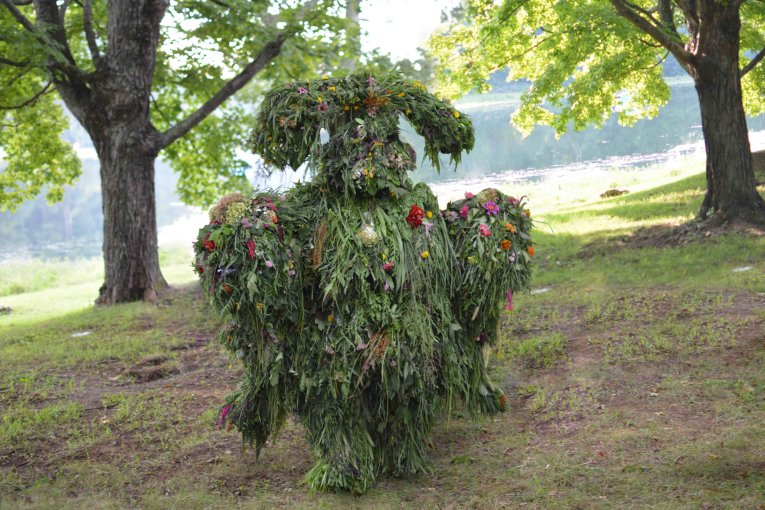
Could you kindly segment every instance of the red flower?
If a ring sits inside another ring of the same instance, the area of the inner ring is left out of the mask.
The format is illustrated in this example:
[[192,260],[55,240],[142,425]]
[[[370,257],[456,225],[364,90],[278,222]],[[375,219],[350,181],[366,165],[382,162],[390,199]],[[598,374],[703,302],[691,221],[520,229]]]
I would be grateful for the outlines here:
[[215,247],[215,243],[213,241],[209,240],[210,235],[209,231],[205,236],[203,240],[203,246],[210,252],[214,251]]
[[248,250],[250,259],[254,259],[255,257],[255,245],[254,241],[251,239],[246,242],[246,243]]
[[406,220],[413,228],[419,227],[423,222],[424,214],[424,210],[415,204],[411,206],[411,208]]
[[391,261],[384,263],[383,265],[383,269],[386,273],[390,273],[393,269],[394,267],[394,263]]

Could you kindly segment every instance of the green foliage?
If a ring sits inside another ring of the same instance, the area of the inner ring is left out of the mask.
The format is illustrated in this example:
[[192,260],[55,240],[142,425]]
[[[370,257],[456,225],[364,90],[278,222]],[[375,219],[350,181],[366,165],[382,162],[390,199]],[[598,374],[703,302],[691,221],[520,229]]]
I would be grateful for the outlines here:
[[[460,402],[472,413],[499,411],[506,402],[486,374],[483,347],[496,341],[500,304],[508,290],[528,289],[532,250],[529,235],[532,223],[521,202],[493,190],[452,206],[459,210],[438,212],[437,200],[425,184],[414,185],[406,173],[415,167],[413,150],[398,138],[398,115],[405,115],[426,140],[426,154],[436,164],[439,152],[449,154],[455,163],[473,143],[471,121],[426,92],[423,85],[387,75],[377,79],[365,73],[338,80],[292,83],[275,89],[265,97],[251,141],[267,164],[298,169],[305,161],[315,176],[309,184],[300,185],[281,196],[268,192],[224,197],[211,212],[211,223],[201,229],[195,248],[195,266],[205,290],[229,324],[222,332],[223,343],[246,368],[239,391],[229,397],[223,415],[259,450],[284,424],[288,411],[299,415],[318,461],[306,478],[313,488],[365,493],[379,474],[409,475],[428,471],[426,444],[438,412]],[[494,236],[481,234],[481,229],[497,226]],[[328,143],[321,144],[321,128],[327,131]]]
[[[227,0],[223,2],[171,2],[162,24],[150,100],[152,122],[159,131],[164,131],[187,118],[214,95],[257,56],[267,43],[282,33],[288,36],[277,58],[258,74],[258,83],[252,84],[221,106],[185,138],[170,146],[162,155],[180,175],[179,194],[186,203],[210,205],[213,198],[224,193],[247,188],[246,164],[239,155],[247,129],[254,121],[251,113],[262,94],[273,82],[315,76],[338,65],[337,40],[347,26],[342,5],[334,0],[321,0],[307,7],[305,3],[279,0]],[[71,146],[59,138],[69,124],[56,98],[54,86],[45,87],[51,79],[49,65],[51,59],[69,67],[76,66],[82,77],[94,72],[95,65],[85,37],[84,3],[75,2],[63,8],[63,23],[72,57],[41,28],[25,29],[4,4],[0,7],[0,157],[7,166],[0,175],[0,207],[11,208],[46,189],[50,201],[60,200],[65,185],[70,184],[80,176],[80,164]],[[92,2],[93,27],[96,45],[102,57],[111,57],[106,30],[110,22],[107,2]],[[22,5],[17,8],[34,26],[36,19],[34,5]],[[345,59],[359,58],[346,50]],[[45,94],[32,101],[43,89]]]
[[[73,183],[81,175],[81,162],[70,145],[59,138],[69,123],[60,106],[49,93],[40,97],[24,108],[7,110],[0,109],[0,162],[5,164],[0,174],[0,210],[13,210],[22,202],[37,195],[45,188],[47,201],[54,202],[62,199],[65,186]],[[39,80],[26,80],[22,77],[0,96],[0,107],[21,105],[46,86]],[[0,65],[0,82],[11,74],[20,72],[12,67]],[[0,39],[0,57],[3,43]]]
[[552,368],[565,356],[567,344],[567,339],[562,333],[553,333],[536,336],[524,339],[511,346],[511,356],[524,366],[528,368]]
[[[490,87],[486,80],[492,72],[509,69],[508,80],[528,80],[532,84],[523,94],[520,106],[512,118],[517,127],[528,134],[535,124],[552,126],[559,135],[571,127],[578,130],[592,124],[600,127],[613,111],[618,111],[620,124],[629,125],[644,117],[654,117],[669,98],[669,88],[662,76],[663,64],[669,53],[658,44],[645,42],[651,38],[620,15],[608,0],[574,0],[562,2],[506,0],[500,3],[487,0],[468,0],[460,23],[455,23],[431,39],[430,46],[439,63],[437,70],[440,91],[448,97],[455,97],[471,91],[485,92]],[[765,16],[759,2],[745,2],[741,10],[740,56],[743,67],[765,44]],[[742,85],[745,93],[744,100],[750,114],[755,115],[765,110],[764,68],[760,65],[746,75]],[[657,3],[645,0],[632,3],[649,10]],[[675,24],[683,27],[685,20],[675,8]]]
[[[210,206],[217,197],[225,193],[248,190],[250,186],[244,172],[249,166],[240,156],[246,138],[248,127],[254,124],[254,107],[273,84],[300,78],[314,78],[336,67],[342,61],[336,52],[337,40],[347,27],[342,7],[334,0],[321,0],[307,12],[300,2],[235,0],[225,2],[226,8],[214,2],[196,2],[172,3],[167,17],[177,22],[162,33],[163,43],[158,54],[154,88],[155,100],[152,105],[152,120],[159,129],[165,129],[184,119],[211,97],[260,52],[265,42],[273,40],[282,27],[291,35],[282,46],[279,56],[233,99],[228,101],[189,134],[166,149],[162,154],[180,176],[178,190],[183,202]],[[346,53],[345,58],[359,58]]]

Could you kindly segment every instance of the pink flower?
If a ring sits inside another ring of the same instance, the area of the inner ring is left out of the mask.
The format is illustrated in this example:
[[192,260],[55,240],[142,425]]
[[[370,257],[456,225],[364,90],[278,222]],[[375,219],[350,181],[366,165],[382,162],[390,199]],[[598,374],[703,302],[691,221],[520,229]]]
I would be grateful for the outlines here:
[[256,258],[255,257],[255,245],[254,241],[251,239],[246,242],[246,244],[248,249],[249,257],[252,259]]
[[480,224],[482,225],[479,225],[479,230],[480,234],[484,237],[489,237],[491,234],[490,230],[488,226],[484,224]]
[[467,219],[468,215],[469,208],[465,204],[460,210],[460,214],[461,218],[466,219]]
[[302,95],[307,94],[308,90],[304,87],[298,87],[298,89],[297,89],[299,93],[300,94]]
[[465,198],[469,200],[474,198],[474,194],[470,192],[466,192],[465,194]]
[[274,264],[271,260],[267,260],[265,263],[266,267],[271,268],[275,267],[274,266]]
[[220,430],[225,422],[227,416],[231,410],[233,405],[229,404],[222,408],[221,413],[218,424],[218,429]]
[[483,207],[486,211],[488,215],[496,215],[499,213],[500,209],[498,205],[494,202],[490,201],[485,203]]
[[383,269],[386,273],[390,273],[393,269],[394,267],[394,263],[391,261],[389,261],[384,264],[383,265]]

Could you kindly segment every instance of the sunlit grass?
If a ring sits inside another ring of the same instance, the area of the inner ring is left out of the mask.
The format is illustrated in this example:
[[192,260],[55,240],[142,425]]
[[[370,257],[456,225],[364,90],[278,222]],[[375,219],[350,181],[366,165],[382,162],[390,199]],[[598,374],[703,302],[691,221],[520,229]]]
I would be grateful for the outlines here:
[[[6,292],[0,299],[0,305],[10,307],[14,311],[9,315],[0,315],[0,327],[44,320],[92,307],[103,280],[103,261],[99,259],[90,259],[47,261],[34,259],[29,261],[8,262],[0,266],[0,275],[8,275],[9,280],[0,280],[4,282],[0,289],[30,289],[17,293]],[[186,250],[177,248],[160,252],[160,262],[162,272],[169,285],[174,286],[186,284],[195,280],[195,276],[191,268],[190,257]]]

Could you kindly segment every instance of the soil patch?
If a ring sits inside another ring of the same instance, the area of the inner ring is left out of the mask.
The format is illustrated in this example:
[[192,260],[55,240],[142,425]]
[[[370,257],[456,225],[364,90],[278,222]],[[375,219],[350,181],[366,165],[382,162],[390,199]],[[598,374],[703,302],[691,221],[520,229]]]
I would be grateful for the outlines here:
[[699,243],[725,235],[732,234],[738,234],[754,236],[765,236],[765,230],[750,226],[740,225],[708,226],[702,223],[689,223],[678,225],[658,225],[640,228],[630,235],[620,236],[602,239],[584,245],[578,254],[578,258],[585,259],[612,254],[625,249],[654,248],[663,249],[684,246],[693,243]]

